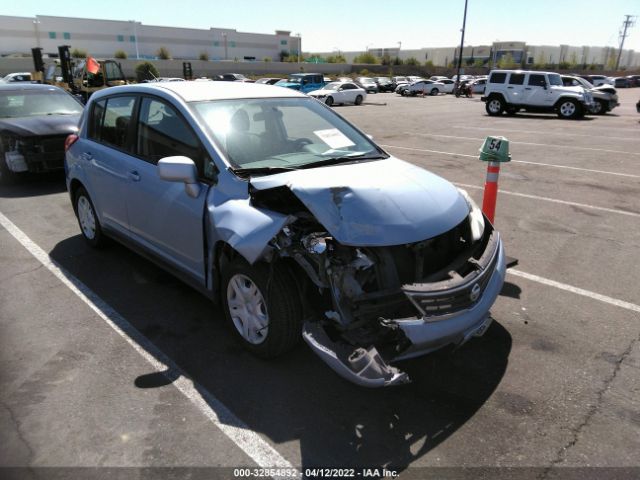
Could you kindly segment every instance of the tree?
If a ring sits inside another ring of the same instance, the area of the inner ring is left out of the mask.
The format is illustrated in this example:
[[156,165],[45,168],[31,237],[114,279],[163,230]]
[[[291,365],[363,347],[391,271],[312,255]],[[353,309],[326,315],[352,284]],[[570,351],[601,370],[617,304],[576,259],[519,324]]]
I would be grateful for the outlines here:
[[414,57],[410,57],[406,59],[405,63],[406,65],[415,66],[419,65],[419,61]]
[[116,50],[114,54],[114,58],[119,59],[127,59],[128,57],[127,53],[123,50],[119,49],[120,50]]
[[360,64],[377,64],[378,62],[378,58],[368,52],[355,56],[353,60],[353,63]]
[[327,63],[347,63],[346,58],[341,54],[336,54],[327,57]]
[[73,58],[86,58],[87,56],[87,51],[82,49],[81,49],[76,48],[72,49],[70,53]]
[[155,66],[151,62],[143,62],[138,64],[135,69],[136,79],[138,82],[142,82],[144,80],[151,80],[158,77],[159,73]]
[[280,62],[286,62],[288,57],[290,56],[290,53],[286,50],[281,50],[279,54],[280,58]]
[[506,55],[502,56],[498,62],[498,67],[501,69],[509,69],[514,68],[517,66],[511,53],[507,53]]
[[157,50],[156,54],[158,58],[164,60],[168,60],[172,58],[170,53],[168,49],[165,47],[161,47]]
[[201,51],[199,55],[199,60],[204,61],[208,61],[209,59],[209,54],[205,51]]
[[264,57],[263,60],[266,63],[272,62],[272,58],[270,57]]
[[430,68],[428,69],[432,69],[434,68],[434,64],[432,60],[427,60],[425,63],[425,67]]
[[395,57],[393,60],[393,65],[403,65],[403,60],[398,57]]

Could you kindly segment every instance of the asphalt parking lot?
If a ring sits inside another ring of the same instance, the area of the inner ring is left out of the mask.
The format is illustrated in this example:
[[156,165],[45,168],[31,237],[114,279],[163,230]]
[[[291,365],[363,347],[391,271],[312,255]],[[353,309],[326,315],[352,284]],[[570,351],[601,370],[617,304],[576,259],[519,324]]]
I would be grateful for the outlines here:
[[394,155],[433,171],[463,188],[480,204],[486,167],[476,156],[486,135],[502,135],[509,138],[513,162],[502,167],[496,221],[509,254],[519,260],[492,311],[495,322],[483,337],[473,340],[455,352],[442,352],[402,363],[414,382],[409,386],[380,390],[364,390],[337,377],[303,344],[287,356],[267,362],[252,357],[235,343],[219,308],[146,260],[115,244],[94,252],[83,243],[61,175],[31,178],[19,185],[0,188],[0,466],[296,467],[388,467],[409,478],[424,475],[420,467],[535,467],[534,476],[554,475],[550,467],[639,467],[640,409],[640,183],[640,116],[634,111],[640,89],[620,89],[621,106],[605,116],[567,122],[552,115],[487,116],[478,97],[466,99],[447,96],[406,98],[390,94],[369,95],[366,105],[335,108]]

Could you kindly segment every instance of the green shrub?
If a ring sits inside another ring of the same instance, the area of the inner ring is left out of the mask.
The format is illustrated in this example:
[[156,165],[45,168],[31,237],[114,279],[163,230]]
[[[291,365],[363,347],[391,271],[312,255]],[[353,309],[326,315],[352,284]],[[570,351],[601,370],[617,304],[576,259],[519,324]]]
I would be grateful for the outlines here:
[[70,53],[73,58],[87,58],[87,51],[83,49],[73,48]]
[[355,56],[353,60],[353,63],[360,64],[375,64],[379,63],[378,58],[368,52]]
[[165,47],[161,47],[157,50],[156,54],[158,58],[164,60],[168,60],[172,58],[170,53],[168,49]]
[[199,55],[199,60],[204,61],[208,61],[209,59],[209,54],[205,51],[201,51]]
[[154,64],[150,62],[146,61],[138,64],[135,69],[136,79],[138,82],[142,82],[144,80],[151,80],[158,77],[160,75]]
[[128,57],[127,53],[123,50],[119,49],[120,50],[116,50],[114,54],[114,58],[119,59],[127,59]]

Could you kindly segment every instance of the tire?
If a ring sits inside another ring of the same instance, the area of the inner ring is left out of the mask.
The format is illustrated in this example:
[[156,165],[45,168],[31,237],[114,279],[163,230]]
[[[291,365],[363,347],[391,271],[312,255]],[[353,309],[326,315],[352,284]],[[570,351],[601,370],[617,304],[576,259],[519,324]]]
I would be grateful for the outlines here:
[[260,358],[274,358],[292,349],[302,337],[302,321],[303,313],[302,304],[293,274],[281,264],[270,265],[262,262],[250,266],[242,257],[237,257],[224,267],[222,274],[221,293],[225,316],[232,330],[244,348]]
[[502,114],[506,106],[504,101],[499,97],[493,97],[489,98],[486,103],[485,108],[487,113],[492,116],[497,116]]
[[99,220],[96,214],[94,206],[87,192],[83,187],[79,187],[75,194],[74,201],[74,208],[82,235],[86,242],[93,248],[100,248],[104,246],[106,242],[106,238],[103,234]]
[[433,88],[430,92],[431,97],[432,96],[435,96],[439,94],[439,90],[437,88]]
[[357,95],[357,96],[354,103],[356,104],[354,105],[361,105],[363,100],[363,97],[361,95]]
[[590,112],[597,115],[603,115],[607,113],[607,107],[604,101],[600,100],[595,100],[593,105],[590,109]]
[[334,100],[333,97],[329,96],[325,99],[325,104],[329,106],[332,106],[334,104]]
[[578,118],[584,114],[581,107],[575,100],[571,99],[563,99],[558,102],[557,111],[558,117],[565,119],[574,119]]
[[402,96],[407,96],[408,98],[409,94],[409,91],[407,90],[402,90],[401,93]]

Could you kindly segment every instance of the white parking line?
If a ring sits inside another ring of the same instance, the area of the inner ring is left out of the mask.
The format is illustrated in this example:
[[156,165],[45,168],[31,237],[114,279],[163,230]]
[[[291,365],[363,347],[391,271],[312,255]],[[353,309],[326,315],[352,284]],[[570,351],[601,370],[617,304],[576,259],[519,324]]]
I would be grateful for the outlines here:
[[[640,218],[640,213],[632,212],[628,211],[597,206],[575,202],[561,200],[553,198],[533,195],[499,189],[499,193],[521,197],[530,199],[546,201],[554,203],[584,208],[618,214]],[[460,183],[456,182],[452,182],[453,184],[461,187],[482,190],[485,188],[481,186]]]
[[[640,155],[640,152],[633,152],[614,150],[596,148],[565,145],[557,145],[538,143],[515,141],[510,141],[511,144],[534,146],[539,146],[551,148],[555,148],[579,150],[596,151],[610,153],[617,153],[629,155]],[[484,141],[485,138],[466,137],[437,134],[433,134],[410,132],[403,132],[408,135],[414,135],[430,137],[450,138],[454,139],[463,140]]]
[[640,313],[640,305],[635,304],[600,294],[594,292],[569,285],[532,274],[518,270],[508,269],[507,273],[532,281],[563,290],[579,295],[587,297],[625,309],[635,312]]
[[[593,138],[595,134],[579,134],[566,131],[559,132],[545,131],[520,130],[514,129],[505,129],[501,127],[484,127],[456,125],[452,128],[466,129],[487,130],[494,132],[510,132],[515,133],[538,134],[546,135],[567,136],[571,136],[588,137]],[[640,137],[636,138],[630,137],[616,137],[607,135],[606,140],[612,139],[630,141],[640,141]],[[637,129],[633,131],[637,133]]]
[[292,465],[286,460],[270,445],[238,418],[222,403],[208,391],[188,378],[178,366],[116,311],[83,283],[59,265],[21,230],[4,215],[0,212],[0,224],[32,255],[88,306],[117,333],[158,372],[170,371],[178,377],[172,384],[187,398],[218,428],[245,453],[261,467],[278,467],[294,472]]
[[[573,170],[618,176],[633,178],[640,178],[640,175],[629,174],[623,173],[606,171],[569,166],[544,163],[519,160],[512,160],[511,163],[517,163],[540,166],[565,169]],[[385,148],[393,148],[414,151],[421,152],[442,154],[472,158],[478,158],[478,155],[473,155],[450,152],[439,151],[427,149],[422,149],[389,145],[379,145]]]

